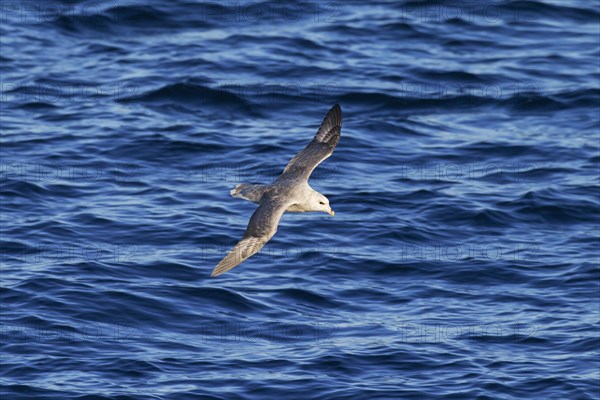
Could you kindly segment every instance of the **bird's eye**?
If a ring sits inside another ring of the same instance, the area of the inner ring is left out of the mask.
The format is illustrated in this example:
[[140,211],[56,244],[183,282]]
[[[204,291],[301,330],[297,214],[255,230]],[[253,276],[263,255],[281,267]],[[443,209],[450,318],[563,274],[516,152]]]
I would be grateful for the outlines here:
[[323,202],[319,202],[320,205],[325,205],[325,203]]

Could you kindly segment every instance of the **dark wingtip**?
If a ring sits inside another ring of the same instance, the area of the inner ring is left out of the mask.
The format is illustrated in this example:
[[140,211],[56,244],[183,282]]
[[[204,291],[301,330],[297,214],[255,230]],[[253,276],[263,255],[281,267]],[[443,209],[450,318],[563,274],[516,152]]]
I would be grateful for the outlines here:
[[341,126],[342,120],[342,112],[341,107],[340,105],[336,103],[328,112],[325,118],[324,123],[327,119],[331,121],[332,126],[336,126],[337,125]]

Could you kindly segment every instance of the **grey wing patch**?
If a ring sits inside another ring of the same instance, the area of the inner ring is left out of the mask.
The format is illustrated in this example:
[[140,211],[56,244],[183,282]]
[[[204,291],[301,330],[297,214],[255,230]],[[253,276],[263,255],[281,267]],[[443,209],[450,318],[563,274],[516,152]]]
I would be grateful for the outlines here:
[[340,139],[342,122],[342,114],[340,106],[336,103],[329,111],[325,117],[315,136],[311,142],[289,162],[280,178],[283,179],[294,179],[301,178],[308,179],[313,170],[325,159],[331,155]]
[[230,270],[259,251],[273,236],[277,232],[277,227],[282,215],[288,206],[287,202],[279,201],[272,199],[267,199],[257,208],[250,219],[245,233],[242,239],[218,264],[212,271],[211,276],[214,277],[222,274]]

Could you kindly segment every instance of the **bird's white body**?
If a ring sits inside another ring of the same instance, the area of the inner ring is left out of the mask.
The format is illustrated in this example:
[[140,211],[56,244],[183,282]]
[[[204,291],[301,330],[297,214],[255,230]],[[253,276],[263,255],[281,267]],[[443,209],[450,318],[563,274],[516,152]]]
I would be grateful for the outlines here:
[[323,195],[315,190],[306,182],[295,185],[285,184],[277,184],[277,181],[272,185],[259,185],[239,184],[229,193],[234,197],[250,201],[259,205],[264,194],[271,192],[286,196],[294,200],[293,204],[286,209],[286,212],[325,212],[333,215],[333,211],[329,205],[329,200]]

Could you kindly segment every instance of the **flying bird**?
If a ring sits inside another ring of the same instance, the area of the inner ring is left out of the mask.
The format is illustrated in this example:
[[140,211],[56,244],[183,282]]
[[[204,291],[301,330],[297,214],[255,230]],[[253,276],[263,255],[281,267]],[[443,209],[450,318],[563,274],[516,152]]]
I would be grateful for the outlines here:
[[243,237],[212,271],[211,276],[214,277],[223,274],[258,252],[275,234],[280,220],[284,212],[324,212],[334,216],[334,212],[331,208],[328,199],[309,185],[308,180],[312,172],[320,163],[331,155],[340,139],[342,122],[342,112],[340,107],[337,103],[329,110],[312,141],[289,162],[280,176],[271,185],[239,184],[229,193],[234,197],[260,204],[251,217]]

